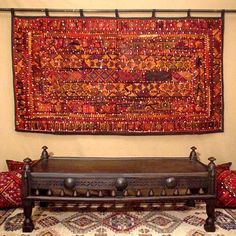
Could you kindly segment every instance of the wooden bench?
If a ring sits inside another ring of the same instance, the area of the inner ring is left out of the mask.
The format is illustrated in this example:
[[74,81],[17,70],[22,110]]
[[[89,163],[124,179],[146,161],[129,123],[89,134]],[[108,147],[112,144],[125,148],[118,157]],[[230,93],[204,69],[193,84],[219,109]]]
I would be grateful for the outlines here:
[[176,202],[183,201],[190,206],[194,206],[194,200],[204,200],[206,203],[206,208],[207,218],[204,227],[207,232],[215,232],[215,166],[213,157],[209,158],[209,164],[205,165],[198,160],[195,147],[193,147],[189,157],[161,158],[140,157],[118,158],[95,158],[49,157],[46,146],[44,145],[40,160],[30,166],[30,159],[26,159],[26,163],[23,175],[23,201],[24,215],[23,232],[31,232],[34,227],[31,216],[33,207],[35,202],[39,201],[42,206],[47,206],[48,203],[57,201],[62,202],[114,202],[133,203]]

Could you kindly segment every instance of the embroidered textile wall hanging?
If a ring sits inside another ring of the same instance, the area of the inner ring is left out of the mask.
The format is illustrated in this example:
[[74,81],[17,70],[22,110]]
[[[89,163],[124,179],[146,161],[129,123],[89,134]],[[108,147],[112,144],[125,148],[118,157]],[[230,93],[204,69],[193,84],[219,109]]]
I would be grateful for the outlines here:
[[170,19],[146,18],[64,17],[24,17],[14,16],[13,21],[13,48],[14,82],[16,121],[16,131],[22,131],[56,133],[108,134],[197,134],[223,131],[223,97],[222,84],[223,18],[174,18]]

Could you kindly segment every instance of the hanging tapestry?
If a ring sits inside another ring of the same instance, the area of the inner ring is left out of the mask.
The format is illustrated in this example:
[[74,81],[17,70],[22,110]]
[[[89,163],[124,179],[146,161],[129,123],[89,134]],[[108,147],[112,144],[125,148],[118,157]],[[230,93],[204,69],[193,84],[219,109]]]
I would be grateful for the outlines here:
[[170,18],[166,19],[150,18],[68,17],[26,17],[14,16],[13,21],[13,51],[15,106],[16,115],[15,120],[17,131],[43,132],[48,133],[113,134],[197,134],[223,131],[223,89],[222,80],[223,66],[222,62],[223,46],[223,18]]

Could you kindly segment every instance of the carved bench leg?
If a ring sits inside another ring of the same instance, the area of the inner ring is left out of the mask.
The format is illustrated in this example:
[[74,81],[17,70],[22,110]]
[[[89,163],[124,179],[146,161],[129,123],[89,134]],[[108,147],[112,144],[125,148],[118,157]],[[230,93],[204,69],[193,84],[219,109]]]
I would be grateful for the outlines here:
[[23,224],[23,232],[33,232],[31,231],[35,228],[34,227],[31,216],[32,214],[32,212],[33,202],[29,200],[24,200],[23,205],[24,214],[25,218]]
[[[49,190],[45,189],[40,189],[39,192],[41,196],[47,196],[47,191]],[[39,203],[40,207],[44,208],[48,207],[48,202],[46,202],[40,201]]]
[[[195,207],[195,200],[194,199],[190,199],[186,201],[186,206],[191,207]],[[191,194],[195,194],[199,193],[199,190],[201,189],[197,188],[194,188],[190,189]]]
[[208,216],[205,222],[204,229],[208,232],[215,232],[215,200],[213,199],[208,199],[210,200],[206,200],[206,208],[207,216]]

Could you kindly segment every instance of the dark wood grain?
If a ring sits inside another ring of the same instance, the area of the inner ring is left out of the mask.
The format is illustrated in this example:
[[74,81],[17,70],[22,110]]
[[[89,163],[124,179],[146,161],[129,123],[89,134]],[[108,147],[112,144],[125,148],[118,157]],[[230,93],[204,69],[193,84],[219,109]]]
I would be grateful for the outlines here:
[[118,173],[186,173],[190,173],[207,172],[207,166],[206,166],[199,162],[191,161],[186,158],[118,158],[65,158],[61,158],[50,158],[47,160],[41,160],[37,165],[33,166],[32,171],[35,172],[40,172],[44,173],[48,172],[61,173],[101,173],[109,173],[113,174]]
[[174,202],[183,201],[190,206],[195,206],[195,200],[202,200],[206,201],[207,219],[204,226],[205,230],[211,232],[215,231],[215,169],[214,158],[209,158],[209,164],[205,165],[198,160],[196,148],[192,147],[189,157],[162,158],[154,157],[103,158],[59,157],[50,157],[47,151],[47,147],[44,145],[40,160],[31,166],[27,159],[23,175],[23,205],[25,218],[23,228],[23,232],[31,232],[34,227],[31,215],[35,201],[39,201],[41,206],[47,206],[48,203],[57,201],[64,202],[86,202],[90,203],[111,202],[117,202],[137,204],[143,202]]

